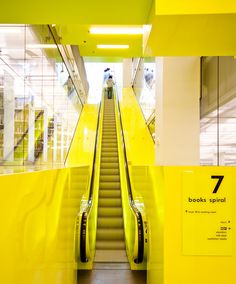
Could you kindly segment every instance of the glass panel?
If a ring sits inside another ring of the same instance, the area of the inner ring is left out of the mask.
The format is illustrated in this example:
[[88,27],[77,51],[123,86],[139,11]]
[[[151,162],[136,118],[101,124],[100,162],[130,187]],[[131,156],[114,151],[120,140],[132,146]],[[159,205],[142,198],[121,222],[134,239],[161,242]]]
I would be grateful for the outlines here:
[[1,148],[0,155],[1,164],[7,165],[22,164],[23,162],[24,149],[27,143],[27,134],[23,135],[26,127],[26,123],[27,111],[17,111],[20,104],[24,109],[25,99],[24,72],[25,72],[24,65],[24,60],[25,52],[24,48],[25,28],[24,26],[4,25],[0,25],[0,76],[1,76],[0,96],[1,114],[0,112],[1,130],[0,138]]
[[235,149],[236,139],[236,60],[232,57],[204,57],[202,60],[202,87],[201,110],[201,150],[200,148],[201,156],[201,164],[208,165],[236,165],[236,153]]
[[0,25],[0,46],[1,50],[0,55],[0,162],[2,166],[22,165],[30,167],[30,169],[35,168],[63,166],[75,129],[82,107],[75,88],[58,50],[56,45],[47,26],[38,25],[30,26],[22,25],[12,26]]
[[135,78],[134,83],[134,90],[146,120],[151,119],[149,118],[155,114],[155,62],[155,58],[146,58],[144,59],[140,59]]
[[201,113],[201,119],[200,126],[201,130],[200,139],[200,161],[202,165],[217,165],[218,146],[217,115],[217,109],[216,111],[217,103],[217,99],[218,91],[217,93],[218,79],[218,61],[217,57],[202,57],[202,77],[201,100],[201,107],[200,105]]
[[219,165],[236,165],[236,153],[235,149],[236,141],[236,78],[236,61],[234,57],[219,57]]

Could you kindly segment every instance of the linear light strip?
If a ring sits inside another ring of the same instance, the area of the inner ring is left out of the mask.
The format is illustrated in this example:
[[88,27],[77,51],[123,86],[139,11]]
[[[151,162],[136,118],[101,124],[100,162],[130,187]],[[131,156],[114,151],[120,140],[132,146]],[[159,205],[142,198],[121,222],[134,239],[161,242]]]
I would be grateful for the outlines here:
[[122,28],[114,27],[93,27],[89,30],[91,34],[108,34],[115,35],[113,34],[128,35],[134,35],[143,34],[144,31],[142,27],[130,28],[126,27]]
[[98,43],[97,48],[102,49],[128,49],[129,47],[129,45],[119,45],[103,44],[99,44]]
[[55,44],[28,44],[27,43],[26,48],[37,49],[56,49],[57,47],[57,45]]

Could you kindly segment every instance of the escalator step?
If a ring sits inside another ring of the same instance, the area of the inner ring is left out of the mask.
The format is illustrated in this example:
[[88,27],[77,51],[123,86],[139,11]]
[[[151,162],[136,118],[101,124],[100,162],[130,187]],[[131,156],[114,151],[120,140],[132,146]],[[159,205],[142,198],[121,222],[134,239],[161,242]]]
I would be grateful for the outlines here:
[[100,182],[99,184],[99,188],[102,189],[120,189],[120,182]]
[[102,136],[102,140],[109,139],[107,140],[111,139],[115,139],[114,138],[116,139],[116,133],[114,134],[103,134]]
[[117,153],[118,150],[117,147],[109,147],[102,145],[102,150],[100,151],[105,152],[112,152]]
[[118,167],[118,157],[101,157],[101,163],[117,163],[117,169]]
[[125,249],[125,242],[123,240],[115,241],[110,241],[108,240],[104,241],[100,240],[96,242],[96,249],[111,250],[118,250]]
[[102,141],[103,143],[106,139],[106,142],[117,142],[117,138],[115,137],[106,137],[104,138],[103,136]]
[[119,169],[101,169],[100,171],[100,175],[119,175]]
[[[100,182],[118,182],[120,181],[120,177],[119,174],[117,175],[100,175]],[[78,204],[78,201],[77,202]]]
[[123,219],[120,217],[100,217],[99,219],[98,217],[98,222],[97,224],[98,228],[102,228],[100,227],[107,228],[123,228]]
[[123,229],[118,228],[118,229],[113,228],[111,229],[97,229],[97,234],[96,236],[97,240],[123,240],[124,238],[124,233]]
[[101,217],[121,217],[123,216],[122,209],[123,208],[114,208],[104,207],[102,208],[98,208],[98,218]]
[[122,205],[121,198],[99,198],[98,205],[100,207],[121,207]]
[[103,129],[103,134],[116,134],[116,129]]
[[118,153],[116,152],[103,152],[101,153],[102,157],[118,157]]
[[[118,159],[118,157],[114,157],[114,161],[115,162],[102,162],[100,167],[103,169],[106,169],[119,168],[119,165],[117,161],[116,163],[116,159]],[[113,158],[113,157],[109,157],[112,158]],[[108,158],[107,156],[106,158]]]
[[120,190],[114,189],[107,189],[103,190],[99,190],[99,197],[102,198],[109,198],[120,197],[121,195],[121,194]]
[[114,147],[112,148],[116,147],[117,149],[118,145],[118,144],[114,142],[103,142],[102,145],[102,147]]

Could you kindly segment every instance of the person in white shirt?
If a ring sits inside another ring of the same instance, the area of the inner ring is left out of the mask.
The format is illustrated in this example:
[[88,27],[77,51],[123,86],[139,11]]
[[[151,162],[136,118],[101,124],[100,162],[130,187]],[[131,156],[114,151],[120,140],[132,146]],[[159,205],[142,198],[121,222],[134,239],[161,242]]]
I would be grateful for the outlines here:
[[107,83],[107,89],[108,99],[112,99],[113,89],[114,82],[111,75],[110,75],[108,79],[107,80],[106,85]]
[[103,83],[107,83],[106,82],[108,79],[110,75],[110,68],[106,68],[104,71],[104,74]]

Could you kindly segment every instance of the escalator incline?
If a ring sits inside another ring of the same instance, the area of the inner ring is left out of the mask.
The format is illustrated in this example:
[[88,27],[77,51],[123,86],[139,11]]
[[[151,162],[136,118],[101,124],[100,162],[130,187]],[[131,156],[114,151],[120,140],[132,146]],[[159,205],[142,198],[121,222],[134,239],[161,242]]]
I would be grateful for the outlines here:
[[124,237],[123,218],[120,183],[119,164],[117,140],[114,99],[110,99],[104,98],[104,105],[103,126],[102,137],[101,159],[100,170],[99,194],[98,205],[98,215],[97,232],[96,247],[95,264],[100,262],[107,263],[117,262],[124,263],[128,262],[126,255]]

